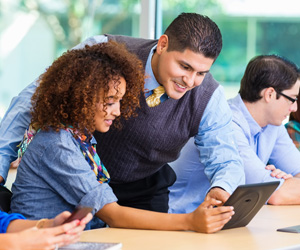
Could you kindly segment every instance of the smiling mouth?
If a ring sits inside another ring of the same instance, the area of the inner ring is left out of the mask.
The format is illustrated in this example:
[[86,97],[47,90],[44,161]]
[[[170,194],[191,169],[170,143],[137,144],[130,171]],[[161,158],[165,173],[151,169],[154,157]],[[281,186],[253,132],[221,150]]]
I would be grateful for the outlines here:
[[106,124],[110,125],[108,126],[112,125],[112,124],[114,120],[112,119],[107,119],[105,120]]
[[175,84],[181,89],[186,89],[188,87],[178,84],[180,83],[178,83],[174,81]]

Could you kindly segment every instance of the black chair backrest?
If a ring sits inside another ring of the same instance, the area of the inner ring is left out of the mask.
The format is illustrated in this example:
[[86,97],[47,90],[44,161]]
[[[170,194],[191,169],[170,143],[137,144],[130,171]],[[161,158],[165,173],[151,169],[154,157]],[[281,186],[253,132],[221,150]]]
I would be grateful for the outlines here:
[[11,198],[12,196],[12,192],[10,190],[3,186],[0,186],[0,210],[5,212],[9,212],[10,208]]

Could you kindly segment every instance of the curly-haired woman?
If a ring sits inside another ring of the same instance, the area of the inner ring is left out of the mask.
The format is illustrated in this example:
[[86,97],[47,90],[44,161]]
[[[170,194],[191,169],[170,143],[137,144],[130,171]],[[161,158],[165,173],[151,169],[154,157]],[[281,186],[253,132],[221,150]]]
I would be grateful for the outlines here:
[[[221,228],[225,222],[230,219],[227,215],[233,208],[219,207],[214,220],[206,221],[204,214],[208,203],[216,205],[221,203],[217,201],[203,203],[201,208],[190,214],[170,214],[153,212],[121,206],[117,204],[117,199],[109,185],[109,175],[98,156],[94,146],[95,141],[92,135],[94,131],[107,132],[113,123],[121,128],[121,119],[126,119],[135,114],[135,110],[139,105],[139,95],[143,92],[144,76],[142,64],[135,56],[126,51],[125,47],[112,42],[108,42],[77,50],[69,51],[56,60],[39,79],[40,84],[32,98],[32,116],[31,125],[37,131],[33,139],[29,130],[28,137],[24,139],[21,148],[24,154],[20,164],[15,182],[12,189],[13,195],[11,207],[13,212],[21,213],[30,219],[51,218],[60,212],[66,210],[72,211],[77,204],[92,207],[95,215],[92,227],[104,226],[104,222],[113,227],[171,230],[193,230],[202,232],[212,232]],[[214,228],[212,231],[206,228]],[[25,146],[31,141],[27,148]]]

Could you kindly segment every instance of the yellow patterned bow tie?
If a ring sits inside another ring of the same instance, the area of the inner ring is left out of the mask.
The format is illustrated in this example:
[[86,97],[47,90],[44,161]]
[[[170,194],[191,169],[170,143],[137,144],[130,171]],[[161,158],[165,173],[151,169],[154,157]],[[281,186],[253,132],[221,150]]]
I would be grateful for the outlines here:
[[147,96],[146,101],[149,107],[154,107],[159,105],[161,101],[160,102],[160,98],[165,92],[165,90],[163,86],[160,86],[158,87],[153,90],[153,94],[151,94],[148,98]]

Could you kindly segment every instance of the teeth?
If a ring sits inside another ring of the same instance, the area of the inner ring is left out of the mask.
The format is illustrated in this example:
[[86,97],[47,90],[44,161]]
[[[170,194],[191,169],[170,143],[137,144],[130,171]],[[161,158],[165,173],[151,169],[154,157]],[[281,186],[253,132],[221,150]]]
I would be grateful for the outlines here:
[[179,84],[180,83],[175,82],[175,84],[179,87],[183,89],[187,88],[186,87]]

